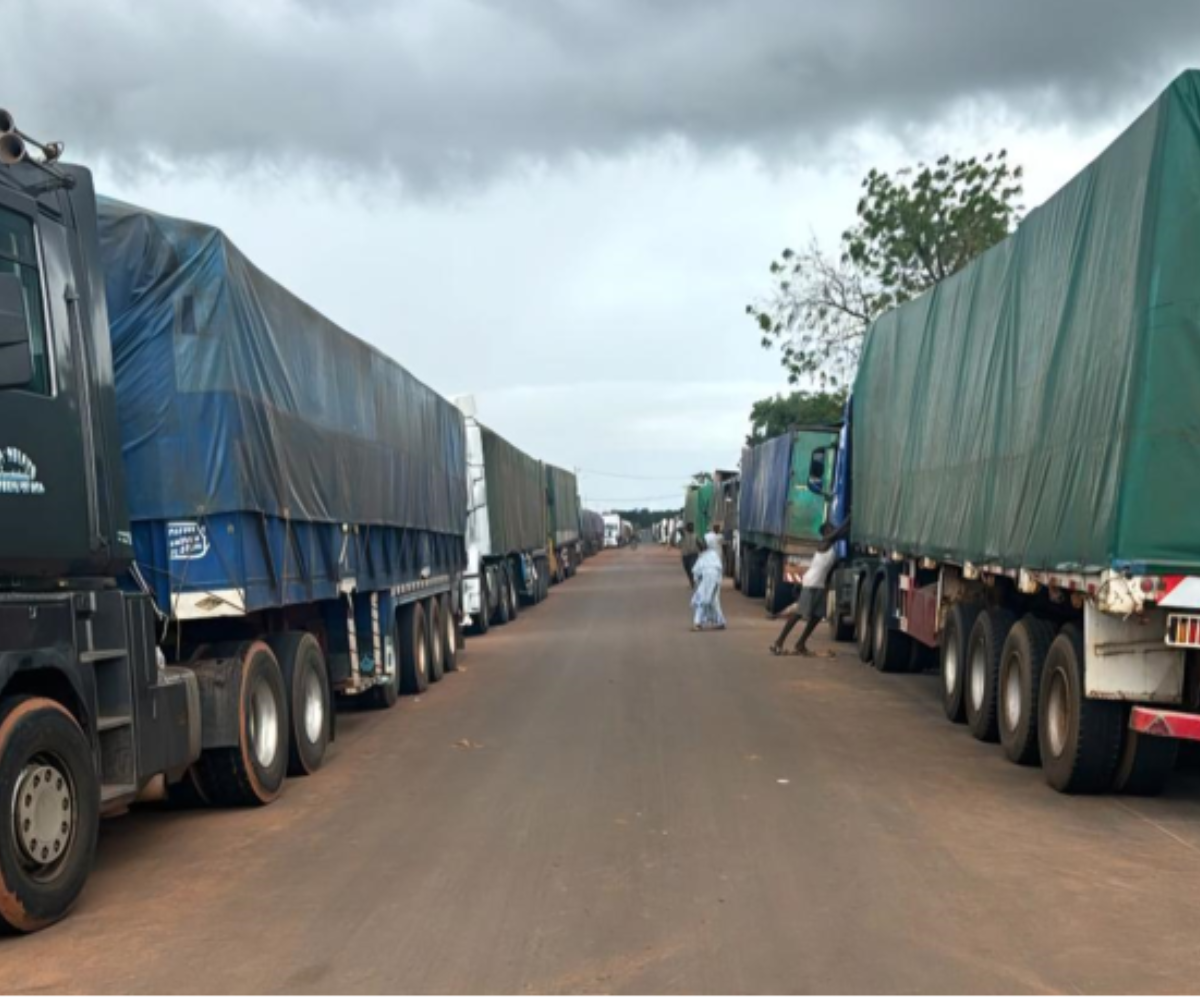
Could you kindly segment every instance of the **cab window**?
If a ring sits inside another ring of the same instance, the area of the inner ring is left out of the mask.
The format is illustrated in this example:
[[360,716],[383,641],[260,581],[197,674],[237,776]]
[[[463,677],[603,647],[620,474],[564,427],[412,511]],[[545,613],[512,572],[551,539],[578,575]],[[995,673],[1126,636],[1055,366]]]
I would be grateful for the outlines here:
[[46,336],[33,224],[27,217],[0,206],[0,273],[13,274],[19,279],[24,290],[26,314],[32,354],[33,377],[25,386],[23,390],[45,395],[50,395],[50,375]]

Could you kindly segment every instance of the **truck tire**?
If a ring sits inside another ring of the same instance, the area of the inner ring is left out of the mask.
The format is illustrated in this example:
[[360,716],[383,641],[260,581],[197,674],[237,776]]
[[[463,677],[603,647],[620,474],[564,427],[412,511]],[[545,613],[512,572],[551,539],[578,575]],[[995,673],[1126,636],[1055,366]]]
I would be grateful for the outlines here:
[[765,585],[765,603],[768,614],[777,615],[792,603],[792,587],[784,580],[784,559],[779,553],[772,553],[768,558]]
[[897,673],[908,672],[912,656],[911,639],[906,635],[891,627],[891,613],[889,596],[887,591],[888,583],[886,579],[881,579],[876,586],[872,602],[872,640],[873,662],[876,669],[884,673]]
[[445,596],[434,600],[441,600],[441,606],[443,629],[443,654],[444,668],[446,672],[455,672],[458,668],[459,642],[457,617],[450,608],[452,603],[449,597]]
[[855,622],[855,635],[858,655],[861,662],[870,663],[873,657],[873,628],[871,610],[871,598],[872,594],[869,578],[865,578],[859,583]]
[[100,790],[89,741],[67,709],[52,700],[31,696],[17,696],[0,701],[0,786],[6,793],[0,796],[0,928],[23,933],[33,932],[64,918],[81,894],[92,867],[98,833]]
[[1109,789],[1116,771],[1121,749],[1124,707],[1121,703],[1086,698],[1084,684],[1084,652],[1080,630],[1073,625],[1066,625],[1051,645],[1044,665],[1039,693],[1038,740],[1043,771],[1048,783],[1058,791],[1070,794],[1095,794]]
[[318,641],[310,633],[297,631],[272,634],[265,639],[274,653],[283,675],[285,690],[289,692],[289,775],[311,775],[321,767],[331,737],[332,713],[332,698],[326,661]]
[[511,619],[509,600],[510,594],[507,577],[507,567],[499,569],[497,582],[498,592],[496,619],[496,624],[502,626],[507,624]]
[[986,608],[976,619],[968,639],[965,686],[965,711],[967,724],[974,738],[982,742],[996,743],[999,739],[997,715],[999,665],[1004,644],[1015,621],[1014,615],[1005,608]]
[[[226,653],[240,660],[238,703],[239,746],[207,748],[193,767],[193,777],[203,798],[217,806],[263,806],[275,800],[282,790],[288,768],[289,700],[280,667],[270,647],[262,640],[242,644]],[[211,655],[221,657],[219,650],[212,650]]]
[[509,606],[509,621],[514,620],[518,617],[519,611],[519,602],[518,593],[516,582],[518,575],[516,567],[510,563],[506,569],[506,584],[508,588]]
[[405,694],[420,694],[426,692],[430,683],[429,664],[429,646],[425,613],[421,602],[414,602],[400,608],[397,614],[399,627],[399,641],[397,653],[400,669],[400,691]]
[[744,591],[748,597],[758,599],[765,597],[766,589],[766,558],[756,550],[752,550],[747,553],[747,585]]
[[838,594],[835,586],[831,586],[827,589],[826,608],[826,618],[831,640],[837,642],[848,642],[854,638],[855,629],[853,620],[848,620],[840,614],[838,606]]
[[486,635],[490,627],[489,596],[489,590],[487,580],[487,571],[481,565],[480,572],[480,611],[473,616],[472,626],[476,635]]
[[997,721],[1000,741],[1007,759],[1024,767],[1039,763],[1037,718],[1041,676],[1046,657],[1055,634],[1054,626],[1050,622],[1027,614],[1012,627],[1003,647],[997,681],[998,701]]
[[951,723],[961,723],[965,722],[965,687],[968,641],[972,629],[981,610],[981,605],[970,602],[958,602],[949,609],[940,642],[939,671],[944,713]]
[[429,677],[430,683],[439,683],[444,675],[445,663],[444,657],[445,645],[444,625],[440,600],[434,596],[425,605],[425,610],[428,634],[427,638],[429,651],[428,660]]
[[1127,723],[1123,729],[1123,745],[1113,781],[1113,790],[1122,794],[1140,796],[1153,796],[1161,793],[1173,772],[1179,752],[1179,740],[1172,738],[1146,735],[1127,728]]

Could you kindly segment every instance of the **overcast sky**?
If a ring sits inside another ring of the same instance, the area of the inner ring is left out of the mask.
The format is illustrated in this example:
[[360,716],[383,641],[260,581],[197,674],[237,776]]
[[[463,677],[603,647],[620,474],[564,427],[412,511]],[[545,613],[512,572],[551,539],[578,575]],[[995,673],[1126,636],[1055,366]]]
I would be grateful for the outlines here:
[[474,393],[482,420],[537,457],[586,470],[581,489],[595,507],[621,500],[665,507],[692,470],[736,466],[752,400],[787,387],[777,357],[762,350],[742,307],[769,290],[766,267],[780,249],[815,235],[831,247],[852,218],[858,185],[866,169],[1006,147],[1027,172],[1025,204],[1037,205],[1091,159],[1200,52],[1200,2],[1089,0],[398,0],[145,0],[0,0],[5,38],[0,99],[30,134],[66,141],[70,159],[92,165],[101,191],[162,211],[218,224],[265,270],[349,330],[375,344],[446,395]]

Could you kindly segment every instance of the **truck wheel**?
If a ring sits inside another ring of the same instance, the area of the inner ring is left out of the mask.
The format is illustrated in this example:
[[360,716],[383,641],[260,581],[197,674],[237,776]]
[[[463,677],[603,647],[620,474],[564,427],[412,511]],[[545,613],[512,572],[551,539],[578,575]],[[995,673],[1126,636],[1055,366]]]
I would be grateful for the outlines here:
[[872,637],[873,661],[876,669],[884,673],[908,672],[912,654],[910,637],[891,627],[889,597],[887,590],[888,583],[885,578],[877,584],[872,602],[872,611],[873,633]]
[[1004,645],[1015,619],[1008,610],[1000,608],[987,608],[977,617],[968,639],[967,650],[965,688],[965,711],[967,724],[974,738],[983,742],[997,742],[999,738],[997,715],[999,665]]
[[765,602],[768,613],[773,615],[780,614],[792,601],[791,586],[784,580],[784,558],[777,553],[772,553],[768,558],[765,585]]
[[34,932],[64,917],[80,896],[91,869],[98,833],[100,791],[89,742],[72,716],[58,702],[24,695],[0,702],[0,786],[6,793],[0,796],[0,926],[16,932]]
[[193,767],[193,776],[204,799],[220,806],[261,806],[272,802],[281,793],[288,766],[288,696],[279,664],[269,646],[260,640],[243,644],[231,653],[240,660],[240,685],[238,693],[239,746],[207,748]]
[[747,585],[745,589],[746,596],[753,598],[761,598],[765,597],[766,583],[765,575],[766,561],[757,550],[753,550],[748,553],[747,566]]
[[510,594],[507,578],[507,568],[502,568],[498,573],[497,587],[499,592],[497,601],[496,624],[505,625],[510,621],[511,617],[509,602]]
[[508,589],[509,605],[509,620],[514,620],[518,617],[519,609],[519,601],[518,592],[516,584],[517,574],[514,567],[510,564],[507,568],[506,573],[506,585]]
[[858,598],[856,606],[855,634],[859,659],[864,663],[870,663],[873,657],[873,632],[871,610],[871,592],[868,579],[864,578],[858,587]]
[[837,587],[830,586],[827,591],[826,606],[826,619],[828,626],[831,640],[837,642],[848,642],[854,638],[854,622],[839,614]]
[[1080,631],[1072,624],[1063,628],[1050,647],[1043,670],[1039,694],[1038,715],[1038,741],[1043,770],[1048,783],[1058,791],[1073,794],[1095,794],[1109,789],[1116,770],[1121,749],[1124,706],[1120,703],[1086,698],[1084,691],[1084,652]]
[[967,642],[976,619],[982,609],[980,605],[968,602],[959,602],[950,608],[940,641],[940,671],[943,708],[946,716],[951,722],[960,723],[965,722],[965,687],[967,655]]
[[315,637],[305,631],[270,634],[266,640],[274,653],[283,675],[285,690],[290,693],[289,758],[288,773],[292,775],[310,775],[321,767],[330,739],[332,703],[327,666],[323,653]]
[[403,694],[420,694],[426,691],[430,682],[429,663],[429,647],[425,612],[420,602],[415,602],[401,608],[398,613],[400,642],[398,649],[400,668],[400,688]]
[[430,599],[425,607],[427,625],[429,654],[428,659],[429,678],[431,683],[438,683],[444,675],[445,662],[444,657],[444,629],[441,604],[439,598],[435,597]]
[[443,628],[443,656],[444,668],[447,673],[457,671],[458,667],[459,639],[458,635],[457,618],[450,610],[450,602],[448,598],[444,597],[439,599],[443,603],[441,608]]
[[480,571],[480,611],[473,618],[473,628],[476,635],[485,635],[490,627],[489,596],[489,590],[487,582],[487,571],[481,566]]
[[1124,727],[1122,751],[1113,780],[1113,790],[1122,794],[1141,796],[1154,796],[1162,792],[1175,766],[1179,751],[1179,740],[1167,737],[1149,736]]
[[1037,732],[1038,700],[1042,671],[1055,631],[1052,623],[1027,614],[1011,628],[1002,651],[997,682],[998,700],[997,721],[1000,741],[1006,756],[1012,762],[1026,766],[1038,764],[1038,737]]

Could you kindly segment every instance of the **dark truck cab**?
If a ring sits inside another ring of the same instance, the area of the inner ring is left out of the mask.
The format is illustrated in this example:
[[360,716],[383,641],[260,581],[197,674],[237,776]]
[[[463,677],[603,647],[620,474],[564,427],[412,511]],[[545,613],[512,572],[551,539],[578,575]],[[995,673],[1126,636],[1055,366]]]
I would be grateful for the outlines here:
[[56,146],[33,153],[6,113],[0,112],[0,408],[0,925],[19,931],[33,931],[63,916],[78,896],[90,871],[100,815],[125,809],[158,774],[176,779],[200,754],[199,697],[192,672],[162,665],[155,642],[156,616],[149,598],[118,585],[132,566],[133,550],[125,498],[103,278],[100,269],[94,188],[88,170],[57,164]]

